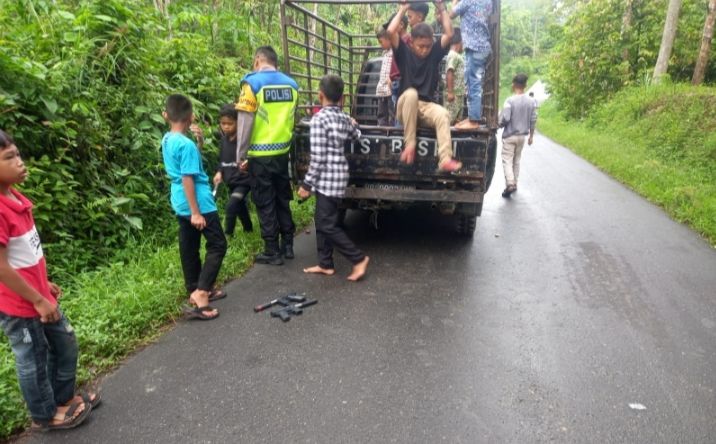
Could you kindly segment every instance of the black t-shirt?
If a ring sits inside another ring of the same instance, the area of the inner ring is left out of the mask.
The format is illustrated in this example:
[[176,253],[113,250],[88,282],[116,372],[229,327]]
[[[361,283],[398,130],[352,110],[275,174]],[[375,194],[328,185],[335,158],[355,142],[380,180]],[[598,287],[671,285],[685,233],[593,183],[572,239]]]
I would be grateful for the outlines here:
[[236,163],[237,149],[237,141],[235,138],[232,142],[225,134],[221,134],[220,143],[220,163]]
[[[250,186],[250,177],[248,173],[240,170],[236,164],[237,141],[235,138],[232,142],[226,135],[221,135],[220,144],[220,150],[218,170],[222,172],[224,182],[232,190],[239,186]],[[234,166],[224,166],[221,164],[232,164],[233,162]]]
[[400,71],[401,77],[399,92],[400,96],[407,89],[411,87],[417,89],[420,101],[435,101],[435,95],[440,77],[439,65],[442,60],[449,52],[449,48],[442,48],[440,40],[436,40],[433,45],[430,52],[426,58],[421,59],[415,55],[408,45],[399,39],[399,46],[393,49],[394,58]]

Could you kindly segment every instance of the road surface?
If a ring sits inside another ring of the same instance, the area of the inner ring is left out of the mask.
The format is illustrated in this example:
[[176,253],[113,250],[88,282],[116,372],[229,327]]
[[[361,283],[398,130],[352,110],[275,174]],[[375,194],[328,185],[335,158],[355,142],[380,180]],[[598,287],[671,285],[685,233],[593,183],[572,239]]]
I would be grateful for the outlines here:
[[[474,238],[468,241],[453,234],[443,218],[420,213],[382,214],[378,233],[369,228],[365,214],[349,214],[350,233],[372,259],[368,277],[358,285],[345,281],[349,266],[341,258],[336,277],[303,276],[301,268],[315,263],[314,235],[300,235],[296,243],[297,258],[282,268],[258,265],[228,286],[230,297],[217,303],[222,315],[217,321],[183,323],[134,356],[103,382],[105,404],[78,430],[20,439],[27,443],[484,443],[714,443],[716,432],[716,251],[698,236],[564,148],[539,135],[534,146],[525,149],[519,191],[509,200],[503,199],[500,164]],[[321,302],[286,324],[250,308],[289,291],[303,292]]]

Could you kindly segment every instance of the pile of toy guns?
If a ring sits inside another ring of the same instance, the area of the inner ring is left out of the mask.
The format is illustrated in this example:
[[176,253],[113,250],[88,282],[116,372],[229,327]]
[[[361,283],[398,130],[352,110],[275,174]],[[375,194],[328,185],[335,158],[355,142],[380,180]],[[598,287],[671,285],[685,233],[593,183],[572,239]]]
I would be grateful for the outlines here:
[[291,317],[301,315],[304,308],[314,305],[319,301],[315,300],[309,300],[304,296],[293,293],[289,293],[266,303],[255,307],[254,310],[256,313],[261,312],[276,305],[282,306],[279,308],[270,312],[270,316],[279,318],[284,322],[290,321]]

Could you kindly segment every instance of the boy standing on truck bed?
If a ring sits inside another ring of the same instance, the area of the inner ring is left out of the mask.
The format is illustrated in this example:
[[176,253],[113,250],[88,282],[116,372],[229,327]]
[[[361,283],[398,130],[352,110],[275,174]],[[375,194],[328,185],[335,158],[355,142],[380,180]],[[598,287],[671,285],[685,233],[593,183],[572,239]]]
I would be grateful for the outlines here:
[[316,196],[315,227],[319,261],[318,265],[304,269],[305,273],[333,275],[335,271],[333,259],[334,247],[353,264],[353,269],[347,280],[356,281],[364,276],[370,258],[359,250],[338,225],[339,215],[338,205],[345,193],[349,177],[349,168],[344,149],[345,141],[349,139],[356,140],[362,135],[356,126],[356,122],[342,111],[340,104],[344,89],[344,81],[337,75],[326,75],[321,80],[319,86],[319,99],[322,105],[321,111],[312,117],[310,127],[310,167],[298,192],[300,198],[307,199],[313,191]]
[[463,51],[460,28],[455,28],[450,51],[446,60],[446,77],[445,81],[446,85],[444,102],[446,107],[450,113],[450,124],[456,122],[462,111],[465,93],[464,64]]
[[506,187],[502,194],[503,197],[508,197],[517,190],[517,182],[520,166],[520,159],[526,136],[528,145],[532,145],[537,115],[535,100],[525,94],[525,90],[528,78],[525,74],[518,74],[513,78],[512,89],[515,94],[506,100],[504,107],[500,115],[499,126],[504,128],[502,136],[503,140],[502,157],[503,168],[505,176]]
[[444,33],[439,42],[435,42],[432,28],[424,23],[415,24],[411,32],[412,41],[409,47],[400,39],[397,32],[401,19],[408,9],[409,5],[403,2],[388,28],[395,59],[401,72],[400,95],[397,106],[396,116],[403,126],[405,147],[401,155],[401,162],[411,165],[414,161],[417,143],[416,134],[418,122],[436,130],[439,160],[438,167],[440,172],[453,172],[459,170],[463,165],[452,157],[452,143],[450,129],[449,112],[434,101],[440,74],[439,63],[448,54],[453,33],[450,18],[445,12],[443,1],[434,1],[444,29]]
[[386,126],[393,125],[395,117],[395,108],[392,102],[392,86],[390,78],[390,72],[393,62],[393,56],[389,37],[386,30],[381,27],[377,34],[377,38],[381,47],[384,51],[382,55],[382,61],[379,79],[376,89],[376,96],[378,97],[377,126]]
[[452,0],[453,7],[450,17],[454,18],[460,15],[463,42],[465,50],[465,59],[466,63],[465,76],[467,80],[468,92],[468,118],[455,125],[456,129],[467,130],[478,129],[482,111],[482,85],[488,58],[491,52],[491,45],[488,21],[492,11],[492,0]]

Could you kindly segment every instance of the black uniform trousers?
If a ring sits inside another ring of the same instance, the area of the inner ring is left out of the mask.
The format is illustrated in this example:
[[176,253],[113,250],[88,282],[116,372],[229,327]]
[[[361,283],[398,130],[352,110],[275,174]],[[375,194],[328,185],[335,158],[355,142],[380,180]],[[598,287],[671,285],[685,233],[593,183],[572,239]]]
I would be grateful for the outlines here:
[[249,158],[248,167],[252,180],[252,194],[261,228],[261,235],[265,244],[265,252],[269,254],[276,254],[280,253],[279,244],[279,234],[283,243],[292,244],[295,230],[295,225],[292,219],[290,203],[293,197],[293,192],[291,187],[288,166],[289,154],[277,155],[279,156],[255,157]]
[[235,228],[237,218],[240,220],[244,231],[252,231],[253,227],[247,204],[248,195],[251,189],[251,179],[248,173],[242,173],[237,167],[222,167],[221,170],[223,180],[229,190],[229,197],[225,209],[225,219],[224,230],[227,235],[233,235]]
[[338,207],[341,200],[340,198],[326,196],[317,192],[316,195],[316,208],[314,217],[315,221],[316,231],[317,247],[320,267],[326,269],[334,269],[333,254],[334,248],[350,261],[354,265],[362,261],[366,256],[359,250],[339,225],[339,212]]
[[[197,289],[208,291],[212,290],[222,264],[227,248],[227,242],[221,225],[219,216],[217,212],[203,214],[206,222],[205,228],[201,231],[192,226],[189,216],[178,216],[179,228],[179,243],[180,255],[186,290],[190,294]],[[201,239],[202,235],[206,240],[206,253],[203,266],[200,255]]]

